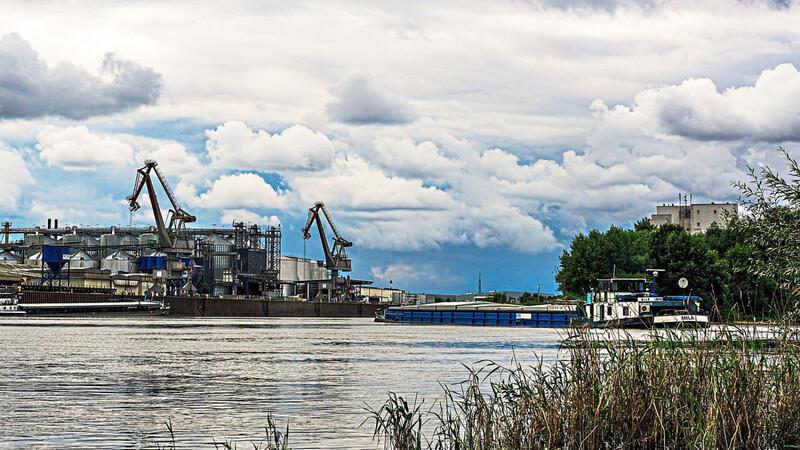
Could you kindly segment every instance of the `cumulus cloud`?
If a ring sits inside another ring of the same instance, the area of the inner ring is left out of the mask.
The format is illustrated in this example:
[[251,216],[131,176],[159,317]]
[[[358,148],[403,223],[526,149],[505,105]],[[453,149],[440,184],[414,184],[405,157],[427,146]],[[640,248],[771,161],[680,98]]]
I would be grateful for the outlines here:
[[432,141],[425,141],[418,144],[408,138],[399,139],[387,136],[380,136],[372,142],[371,151],[371,160],[391,172],[405,177],[420,178],[427,180],[443,180],[454,170],[458,170],[462,162],[448,158],[441,154],[439,148]]
[[279,133],[271,134],[262,130],[254,131],[242,122],[232,121],[219,126],[215,129],[206,131],[207,138],[206,149],[213,166],[223,169],[254,170],[269,172],[284,170],[319,170],[330,166],[334,153],[333,143],[322,133],[312,131],[304,126],[296,125],[286,129]]
[[84,119],[92,116],[105,115],[133,109],[140,106],[154,104],[160,95],[162,88],[162,77],[152,69],[143,67],[136,63],[119,59],[112,53],[106,54],[100,71],[111,80],[91,75],[82,69],[70,63],[62,63],[52,68],[42,61],[30,45],[17,34],[13,33],[0,37],[0,118],[32,118],[51,115],[74,119]]
[[253,173],[241,173],[221,176],[213,182],[207,191],[198,195],[196,186],[179,183],[176,189],[176,195],[186,201],[190,206],[210,209],[229,210],[246,208],[265,209],[282,208],[286,206],[286,198],[277,191],[261,177]]
[[775,142],[800,140],[800,74],[793,65],[787,63],[762,72],[753,86],[731,87],[720,92],[714,82],[708,78],[688,79],[680,84],[645,90],[636,94],[632,106],[617,105],[610,110],[602,101],[595,101],[592,107],[605,121],[622,127],[631,124],[652,134],[675,135],[698,140],[717,140],[721,141],[742,140]]
[[39,155],[47,164],[61,167],[67,170],[93,170],[103,166],[111,166],[126,165],[132,163],[133,150],[130,145],[111,136],[102,136],[91,133],[86,126],[80,126],[63,128],[47,125],[37,136],[38,143],[36,147],[39,151]]
[[4,143],[0,141],[0,185],[0,213],[16,215],[20,214],[19,204],[24,189],[34,184],[34,180],[29,171],[26,163],[22,156],[17,152],[9,147]]
[[206,165],[202,164],[197,156],[188,152],[185,146],[176,142],[153,141],[148,143],[147,148],[136,153],[136,162],[143,162],[149,159],[156,160],[163,172],[169,177],[176,176],[181,182],[190,183],[199,182],[205,179],[209,175],[210,171]]
[[348,157],[337,157],[330,170],[323,173],[301,174],[287,178],[288,183],[297,191],[304,203],[313,204],[314,201],[322,199],[334,199],[329,202],[341,208],[362,211],[405,210],[432,210],[446,208],[452,200],[444,191],[432,186],[425,186],[421,180],[387,176],[383,171],[357,156],[353,155]]
[[337,96],[338,100],[326,106],[326,110],[331,119],[335,121],[353,125],[370,125],[374,124],[389,125],[407,124],[416,120],[416,112],[405,102],[393,97],[374,86],[365,76],[352,76],[330,91]]
[[398,250],[421,250],[435,248],[448,244],[471,244],[480,247],[508,247],[520,252],[534,253],[555,249],[559,246],[551,230],[529,214],[496,195],[497,190],[485,185],[486,181],[465,172],[455,174],[448,180],[459,183],[459,187],[446,190],[424,184],[420,179],[391,176],[357,156],[338,157],[329,173],[306,175],[286,178],[296,196],[306,204],[319,200],[340,211],[343,218],[341,227],[349,232],[356,243],[371,248]]
[[250,224],[255,224],[263,226],[274,226],[276,227],[281,225],[280,219],[276,215],[266,216],[262,216],[257,213],[247,209],[227,209],[222,211],[221,223],[230,224],[234,222],[244,222]]

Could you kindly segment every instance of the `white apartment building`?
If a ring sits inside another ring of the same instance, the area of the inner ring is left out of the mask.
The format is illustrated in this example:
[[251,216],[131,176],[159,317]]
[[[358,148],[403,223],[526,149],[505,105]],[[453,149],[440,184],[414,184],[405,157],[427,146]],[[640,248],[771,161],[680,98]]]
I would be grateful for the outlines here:
[[651,215],[651,223],[656,226],[667,224],[676,224],[681,225],[689,234],[700,233],[704,233],[714,222],[719,225],[723,225],[725,211],[733,215],[738,214],[738,205],[730,202],[720,203],[715,202],[694,204],[685,202],[682,204],[664,204],[657,207],[656,214]]

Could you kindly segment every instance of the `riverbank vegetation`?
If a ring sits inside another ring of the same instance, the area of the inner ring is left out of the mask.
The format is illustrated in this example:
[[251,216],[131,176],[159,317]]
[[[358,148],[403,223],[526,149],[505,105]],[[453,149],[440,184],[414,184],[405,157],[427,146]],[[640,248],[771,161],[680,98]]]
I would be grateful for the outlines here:
[[800,447],[800,396],[800,350],[797,330],[784,329],[767,339],[752,330],[737,329],[718,333],[709,331],[699,335],[653,335],[648,340],[638,341],[629,337],[608,342],[585,330],[570,339],[566,358],[550,365],[541,363],[527,368],[514,363],[508,368],[490,362],[470,372],[468,379],[458,387],[444,386],[440,400],[428,409],[392,394],[382,407],[370,410],[375,438],[387,449],[485,450],[496,449],[715,448],[783,449]]
[[[647,268],[658,268],[667,270],[658,279],[658,291],[667,294],[689,294],[701,296],[717,320],[768,318],[794,322],[797,318],[800,280],[800,166],[781,148],[787,167],[787,176],[782,176],[768,167],[750,171],[749,180],[734,183],[741,192],[742,215],[725,217],[725,223],[711,226],[705,234],[688,234],[681,226],[670,224],[654,227],[647,218],[638,221],[632,229],[626,230],[613,226],[603,232],[595,230],[574,237],[569,248],[560,257],[560,268],[555,278],[561,291],[575,298],[584,297],[596,284],[597,278],[609,278],[616,271],[616,276],[644,276]],[[689,289],[679,290],[677,280],[683,277],[689,279]]]

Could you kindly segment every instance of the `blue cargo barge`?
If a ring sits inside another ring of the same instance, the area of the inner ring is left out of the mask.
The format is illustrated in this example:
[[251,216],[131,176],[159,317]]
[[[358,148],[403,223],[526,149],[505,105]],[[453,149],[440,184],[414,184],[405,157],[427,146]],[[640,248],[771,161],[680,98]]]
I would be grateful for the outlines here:
[[543,305],[529,306],[509,305],[487,302],[449,302],[423,305],[416,305],[388,307],[376,315],[376,321],[391,323],[450,324],[489,326],[553,327],[565,327],[582,322],[585,318],[580,307],[576,305]]

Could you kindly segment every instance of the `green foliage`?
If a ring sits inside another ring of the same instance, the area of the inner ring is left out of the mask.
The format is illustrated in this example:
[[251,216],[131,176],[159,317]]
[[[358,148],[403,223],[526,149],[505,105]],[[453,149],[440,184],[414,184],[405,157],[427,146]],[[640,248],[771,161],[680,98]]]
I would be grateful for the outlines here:
[[535,305],[545,303],[543,299],[537,294],[532,294],[528,292],[524,292],[518,300],[519,304],[527,306]]
[[646,231],[624,230],[612,225],[605,233],[594,229],[586,235],[580,234],[573,239],[569,249],[564,251],[560,257],[560,268],[555,278],[560,290],[566,294],[580,298],[596,286],[597,279],[611,277],[616,266],[616,276],[625,276],[642,275],[650,263],[649,248],[652,234],[658,231]]
[[746,258],[746,274],[759,280],[761,287],[773,292],[768,304],[774,315],[796,320],[800,309],[800,234],[800,166],[784,149],[780,148],[788,167],[787,178],[783,177],[766,165],[757,172],[750,167],[748,182],[733,183],[742,193],[741,201],[748,213],[740,218],[731,229],[746,236],[748,245],[739,256],[742,261]]
[[508,298],[506,294],[502,292],[496,292],[491,295],[486,297],[486,301],[500,303],[508,303]]

